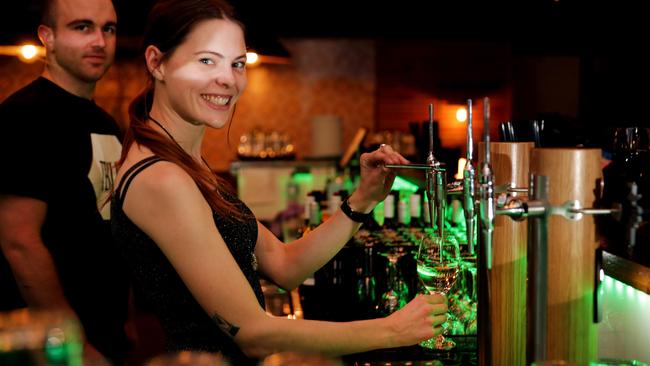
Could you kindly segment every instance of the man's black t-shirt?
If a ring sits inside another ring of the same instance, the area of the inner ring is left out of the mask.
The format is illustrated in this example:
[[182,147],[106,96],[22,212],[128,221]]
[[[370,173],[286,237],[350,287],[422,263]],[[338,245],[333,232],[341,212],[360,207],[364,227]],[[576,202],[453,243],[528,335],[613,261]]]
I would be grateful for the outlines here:
[[[88,340],[101,352],[118,362],[124,356],[126,341],[123,328],[127,313],[128,285],[125,266],[112,244],[109,221],[110,203],[103,205],[112,188],[116,162],[119,158],[121,149],[119,137],[120,133],[114,120],[92,101],[71,94],[45,78],[38,78],[0,104],[0,130],[3,137],[0,143],[0,166],[3,172],[0,182],[0,193],[37,199],[47,203],[47,211],[41,234],[44,242],[52,256],[66,297],[79,316]],[[0,312],[26,306],[19,292],[6,258],[0,252]]]

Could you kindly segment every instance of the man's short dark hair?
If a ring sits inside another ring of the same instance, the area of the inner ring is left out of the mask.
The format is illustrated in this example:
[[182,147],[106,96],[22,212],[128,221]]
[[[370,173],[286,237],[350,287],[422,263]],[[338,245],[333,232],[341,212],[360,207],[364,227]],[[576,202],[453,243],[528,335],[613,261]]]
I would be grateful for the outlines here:
[[56,0],[40,0],[40,23],[49,27],[54,27],[56,24]]

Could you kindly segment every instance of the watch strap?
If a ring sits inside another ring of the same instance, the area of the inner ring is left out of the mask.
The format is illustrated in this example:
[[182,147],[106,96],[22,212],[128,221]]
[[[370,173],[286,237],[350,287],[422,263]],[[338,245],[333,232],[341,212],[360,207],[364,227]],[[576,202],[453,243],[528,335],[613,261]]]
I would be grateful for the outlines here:
[[344,214],[353,221],[355,222],[362,223],[366,222],[370,219],[372,215],[372,211],[369,213],[354,212],[352,209],[349,205],[348,199],[345,199],[342,203],[340,207]]

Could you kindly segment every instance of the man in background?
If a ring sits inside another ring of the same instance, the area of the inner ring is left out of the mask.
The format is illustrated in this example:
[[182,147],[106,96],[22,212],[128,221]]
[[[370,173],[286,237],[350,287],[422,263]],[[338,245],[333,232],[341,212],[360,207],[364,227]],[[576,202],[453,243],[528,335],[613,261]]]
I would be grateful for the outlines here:
[[104,204],[112,188],[116,162],[120,156],[120,133],[115,121],[92,100],[96,84],[113,64],[116,45],[116,14],[111,0],[47,0],[43,2],[41,23],[38,28],[38,35],[46,50],[45,68],[41,76],[5,100],[0,106],[0,129],[3,139],[0,149],[0,164],[3,168],[0,193],[0,311],[20,309],[65,311],[80,321],[86,336],[85,355],[97,355],[97,351],[117,366],[122,364],[129,347],[124,328],[127,315],[129,289],[125,267],[112,245],[109,226],[110,206]]

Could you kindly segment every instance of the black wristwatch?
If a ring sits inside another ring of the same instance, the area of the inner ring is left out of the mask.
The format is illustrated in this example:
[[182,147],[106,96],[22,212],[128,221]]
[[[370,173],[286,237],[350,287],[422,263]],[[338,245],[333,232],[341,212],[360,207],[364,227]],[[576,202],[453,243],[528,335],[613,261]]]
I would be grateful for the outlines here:
[[353,211],[351,207],[349,205],[348,199],[346,199],[342,202],[341,206],[341,209],[344,214],[354,222],[363,223],[369,220],[372,216],[372,211],[369,213],[365,213],[357,212]]

